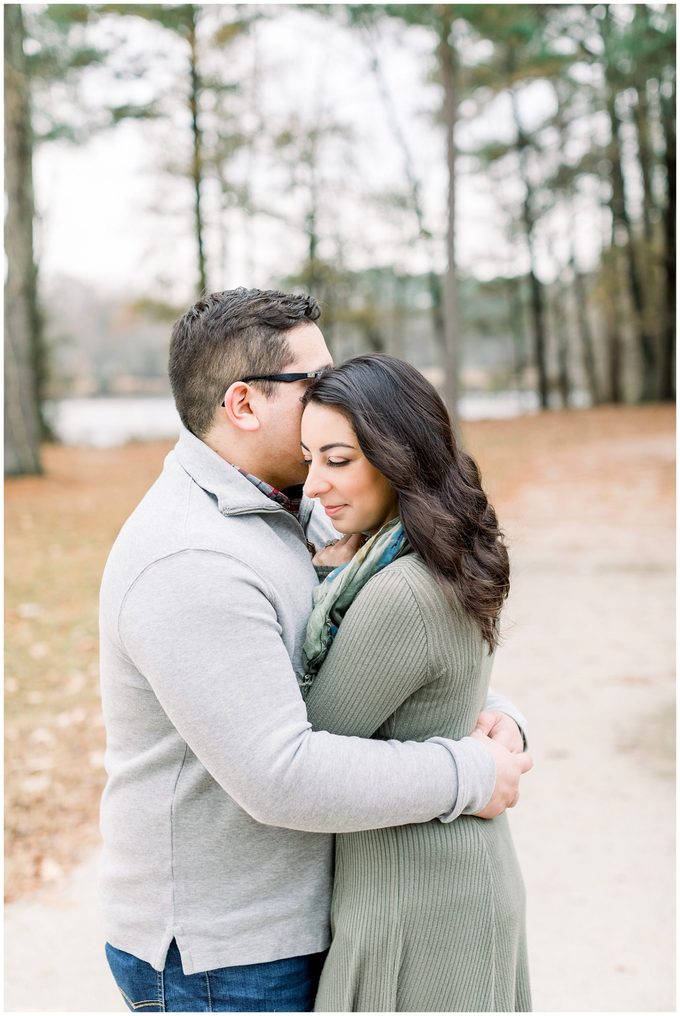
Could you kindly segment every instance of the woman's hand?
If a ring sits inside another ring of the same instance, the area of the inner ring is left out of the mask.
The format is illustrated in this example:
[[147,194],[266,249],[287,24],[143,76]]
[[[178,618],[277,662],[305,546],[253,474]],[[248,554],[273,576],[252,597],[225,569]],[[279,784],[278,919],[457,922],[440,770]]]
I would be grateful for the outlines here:
[[479,715],[474,733],[478,731],[501,744],[512,753],[522,753],[525,749],[523,737],[515,720],[498,710],[483,710]]
[[312,562],[315,566],[330,567],[334,568],[349,562],[365,541],[364,533],[345,535],[339,539],[328,544],[314,555]]

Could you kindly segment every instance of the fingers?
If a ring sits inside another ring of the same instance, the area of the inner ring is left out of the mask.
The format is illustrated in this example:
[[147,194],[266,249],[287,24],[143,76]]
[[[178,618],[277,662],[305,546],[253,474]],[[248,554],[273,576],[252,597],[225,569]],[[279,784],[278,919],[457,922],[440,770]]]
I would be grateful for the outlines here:
[[475,730],[479,730],[488,735],[497,720],[492,711],[484,710],[479,714],[475,728]]
[[347,534],[327,544],[313,556],[313,563],[317,565],[335,567],[348,563],[365,540],[362,533],[357,534]]
[[354,534],[349,534],[343,537],[340,542],[346,544],[344,545],[354,553],[361,547],[364,541],[363,533],[352,533]]
[[520,769],[521,773],[528,772],[533,766],[533,760],[531,756],[528,752],[522,752],[516,756]]
[[485,710],[480,715],[477,725],[482,729],[493,739],[504,746],[512,753],[521,753],[524,749],[523,737],[516,721],[509,716],[497,710]]

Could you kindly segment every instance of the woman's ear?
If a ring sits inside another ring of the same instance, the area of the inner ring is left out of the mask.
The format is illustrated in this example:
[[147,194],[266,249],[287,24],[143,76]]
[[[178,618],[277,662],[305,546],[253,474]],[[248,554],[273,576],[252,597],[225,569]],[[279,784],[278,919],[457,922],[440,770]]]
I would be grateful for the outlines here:
[[253,397],[256,393],[246,382],[236,381],[226,391],[223,407],[228,421],[234,426],[243,431],[257,431],[260,427],[260,421],[257,415]]

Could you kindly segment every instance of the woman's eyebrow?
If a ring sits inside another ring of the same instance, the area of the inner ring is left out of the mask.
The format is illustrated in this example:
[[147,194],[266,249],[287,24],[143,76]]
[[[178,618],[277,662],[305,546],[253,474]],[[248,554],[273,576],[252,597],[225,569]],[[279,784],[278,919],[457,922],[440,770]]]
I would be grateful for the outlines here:
[[[356,450],[355,446],[348,444],[340,442],[334,442],[323,446],[319,449],[321,452],[325,452],[332,448],[337,447],[350,448],[348,449]],[[301,441],[300,443],[302,448],[306,451],[309,451],[309,448]]]

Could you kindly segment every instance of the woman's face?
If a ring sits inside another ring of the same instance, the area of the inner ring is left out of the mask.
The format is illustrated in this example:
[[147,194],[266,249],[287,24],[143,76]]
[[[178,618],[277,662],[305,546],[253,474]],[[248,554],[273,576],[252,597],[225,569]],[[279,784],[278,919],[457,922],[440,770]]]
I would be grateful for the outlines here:
[[336,530],[343,533],[376,533],[385,523],[398,516],[398,502],[396,493],[386,478],[364,456],[352,426],[344,414],[335,408],[312,402],[306,406],[302,417],[301,440],[303,455],[308,467],[308,476],[304,486],[306,496],[319,499]]

